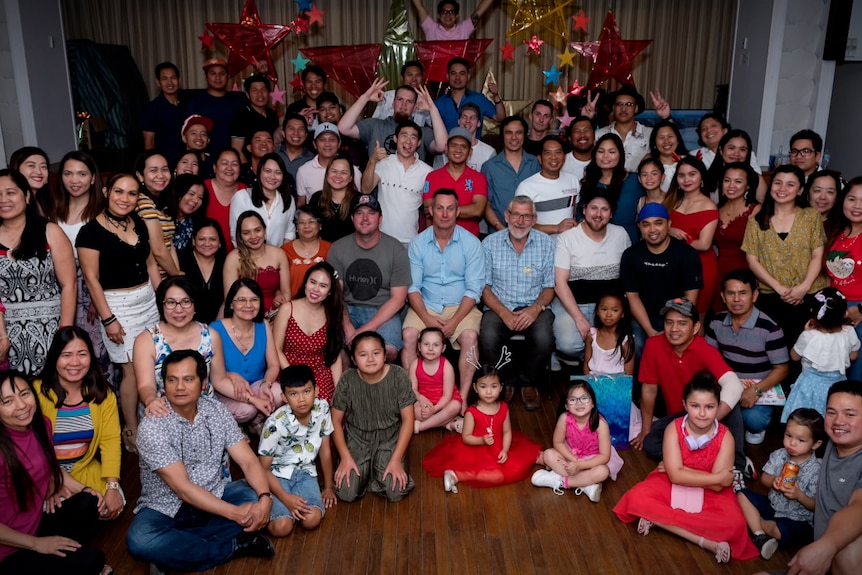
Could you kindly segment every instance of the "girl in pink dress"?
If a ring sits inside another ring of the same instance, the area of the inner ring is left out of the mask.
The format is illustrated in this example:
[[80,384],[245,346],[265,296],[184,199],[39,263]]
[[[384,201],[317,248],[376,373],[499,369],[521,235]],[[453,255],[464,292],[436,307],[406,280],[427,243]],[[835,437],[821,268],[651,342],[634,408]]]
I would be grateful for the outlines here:
[[758,557],[760,553],[748,537],[746,521],[731,486],[733,479],[734,440],[726,427],[717,421],[720,387],[712,374],[700,372],[685,386],[683,394],[686,415],[667,427],[664,437],[663,460],[653,472],[627,492],[613,509],[622,522],[629,523],[639,519],[637,531],[645,537],[654,525],[696,544],[714,554],[718,563],[728,563],[732,555],[741,561]]
[[443,476],[446,492],[457,493],[457,483],[462,482],[473,487],[490,487],[520,481],[528,477],[531,469],[541,456],[541,448],[522,433],[512,430],[507,403],[499,400],[503,387],[495,365],[486,364],[479,367],[474,375],[461,435],[449,435],[428,452],[423,460],[423,465],[427,473],[433,477]]
[[576,495],[585,494],[594,504],[599,502],[602,489],[602,482],[609,477],[615,481],[623,461],[611,444],[610,427],[598,412],[595,393],[591,385],[585,381],[577,381],[569,386],[566,396],[564,413],[559,416],[553,435],[553,447],[543,451],[542,462],[551,470],[537,470],[532,477],[533,486],[550,487],[559,495],[563,495],[563,489],[574,488]]
[[461,433],[464,420],[459,415],[462,402],[462,398],[455,384],[455,372],[450,362],[442,355],[446,348],[446,338],[439,328],[430,327],[423,329],[418,338],[418,357],[409,367],[408,371],[417,401],[414,405],[415,417],[414,430],[417,434],[424,430],[440,427]]

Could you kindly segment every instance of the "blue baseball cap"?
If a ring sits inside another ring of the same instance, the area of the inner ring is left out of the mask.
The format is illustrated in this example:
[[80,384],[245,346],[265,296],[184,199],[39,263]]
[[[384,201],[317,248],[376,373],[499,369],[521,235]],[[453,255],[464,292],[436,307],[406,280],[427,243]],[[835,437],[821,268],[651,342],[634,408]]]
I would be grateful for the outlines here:
[[646,219],[657,217],[669,220],[669,214],[665,206],[659,203],[646,203],[639,213],[637,219],[638,223]]

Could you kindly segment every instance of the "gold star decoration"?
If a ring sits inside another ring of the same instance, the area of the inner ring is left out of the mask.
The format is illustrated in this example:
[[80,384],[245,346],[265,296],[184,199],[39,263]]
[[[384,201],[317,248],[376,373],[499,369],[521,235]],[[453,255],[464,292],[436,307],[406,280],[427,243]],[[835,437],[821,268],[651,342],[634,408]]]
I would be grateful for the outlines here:
[[560,61],[560,69],[566,66],[573,66],[573,61],[576,53],[569,51],[568,47],[567,45],[564,52],[556,56]]
[[565,7],[571,4],[573,0],[514,0],[510,2],[517,7],[507,35],[508,38],[537,24],[551,33],[567,41],[568,39],[567,19],[563,12]]

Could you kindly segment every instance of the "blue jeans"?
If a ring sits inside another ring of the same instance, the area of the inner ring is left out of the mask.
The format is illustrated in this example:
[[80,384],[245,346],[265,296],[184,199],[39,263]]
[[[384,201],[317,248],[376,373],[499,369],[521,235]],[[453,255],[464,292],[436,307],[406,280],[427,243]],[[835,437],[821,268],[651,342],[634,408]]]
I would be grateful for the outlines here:
[[[308,472],[298,469],[294,469],[291,479],[277,478],[282,487],[288,494],[302,497],[310,507],[318,508],[321,512],[321,516],[325,515],[325,510],[317,477],[311,476]],[[293,519],[293,517],[286,505],[277,497],[273,497],[273,502],[270,514],[270,519],[273,520],[285,517]]]
[[765,430],[770,422],[773,410],[773,406],[755,405],[750,408],[742,408],[741,411],[745,430],[752,433],[758,433]]
[[[584,357],[585,343],[574,320],[565,309],[559,299],[555,297],[551,304],[551,308],[554,314],[553,332],[556,343],[556,349],[564,354],[575,357]],[[595,302],[577,305],[592,326],[596,306]]]
[[[376,330],[383,338],[386,344],[393,347],[397,350],[401,350],[403,347],[402,334],[402,317],[401,313],[397,313]],[[365,324],[372,319],[377,312],[379,308],[375,307],[349,305],[347,306],[353,328],[357,328]]]
[[[136,559],[153,563],[164,569],[187,571],[203,571],[230,560],[236,549],[236,537],[243,532],[243,527],[234,521],[196,509],[185,502],[173,518],[149,508],[142,508],[133,520],[127,533],[127,545],[129,553]],[[256,502],[258,498],[254,490],[243,481],[227,483],[222,500],[236,506]]]

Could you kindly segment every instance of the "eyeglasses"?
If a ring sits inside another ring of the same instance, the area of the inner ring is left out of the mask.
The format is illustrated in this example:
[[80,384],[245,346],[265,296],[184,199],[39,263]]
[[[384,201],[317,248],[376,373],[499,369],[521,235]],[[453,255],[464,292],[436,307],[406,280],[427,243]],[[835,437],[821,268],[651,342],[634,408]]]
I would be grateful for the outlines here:
[[193,301],[189,298],[185,298],[179,301],[171,299],[163,300],[164,307],[168,310],[174,310],[178,306],[184,309],[189,309],[193,305]]
[[242,306],[249,304],[256,305],[260,303],[260,298],[256,297],[250,298],[234,298],[232,303]]
[[578,404],[586,404],[590,402],[592,398],[588,395],[583,396],[575,396],[567,398],[566,402],[573,405]]
[[628,108],[632,108],[636,106],[636,104],[632,102],[615,102],[614,105],[616,107]]
[[314,219],[309,219],[307,220],[298,220],[296,223],[297,226],[301,226],[314,225],[319,223],[318,220]]
[[808,148],[799,149],[791,148],[788,154],[792,157],[798,157],[796,156],[808,157],[812,155],[815,151],[814,149]]
[[441,15],[456,15],[457,11],[453,9],[444,9],[439,11],[440,16]]
[[536,217],[532,214],[516,214],[508,210],[507,212],[512,220],[519,221],[532,221]]

